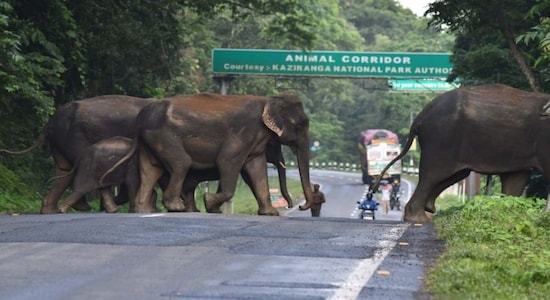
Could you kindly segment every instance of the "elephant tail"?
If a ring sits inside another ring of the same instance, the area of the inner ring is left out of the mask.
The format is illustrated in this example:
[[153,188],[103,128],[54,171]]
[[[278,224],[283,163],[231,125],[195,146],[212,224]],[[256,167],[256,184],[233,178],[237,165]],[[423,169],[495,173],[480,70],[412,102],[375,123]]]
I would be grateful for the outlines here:
[[98,182],[99,186],[103,186],[105,178],[117,168],[124,163],[129,160],[136,151],[138,142],[137,136],[133,141],[132,146],[128,152],[127,154],[126,154],[101,176]]
[[384,175],[391,166],[396,162],[403,158],[405,154],[409,151],[413,143],[416,136],[417,136],[416,127],[413,125],[410,130],[410,132],[405,146],[399,154],[391,161],[390,161],[382,171],[379,176],[373,184],[369,187],[369,191],[373,192],[378,190],[381,181]]
[[51,181],[63,178],[74,173],[76,170],[79,164],[78,160],[73,166],[70,172],[67,173],[62,175],[52,177],[47,180],[47,183],[51,182]]
[[45,132],[43,131],[36,140],[34,144],[31,146],[25,149],[21,150],[15,150],[17,151],[5,149],[0,149],[0,153],[6,153],[16,155],[25,154],[33,150],[39,146],[44,143],[45,139]]

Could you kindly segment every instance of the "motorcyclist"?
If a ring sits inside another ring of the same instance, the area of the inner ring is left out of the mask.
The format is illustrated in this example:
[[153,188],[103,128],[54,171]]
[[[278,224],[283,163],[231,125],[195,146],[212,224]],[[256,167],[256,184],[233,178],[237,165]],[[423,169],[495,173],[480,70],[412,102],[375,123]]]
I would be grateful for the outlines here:
[[373,196],[374,196],[372,191],[368,191],[364,198],[359,202],[359,209],[368,210],[377,210],[378,208],[379,203],[376,200],[375,201]]
[[399,179],[396,178],[392,183],[391,196],[391,204],[392,210],[394,206],[399,210],[400,210],[400,205],[399,201],[401,191],[400,190],[400,183]]

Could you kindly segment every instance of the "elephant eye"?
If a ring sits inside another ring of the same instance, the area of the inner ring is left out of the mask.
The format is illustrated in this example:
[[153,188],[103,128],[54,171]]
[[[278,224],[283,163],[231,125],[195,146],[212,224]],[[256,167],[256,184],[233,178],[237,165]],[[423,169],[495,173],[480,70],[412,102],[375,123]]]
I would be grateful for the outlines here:
[[308,126],[309,122],[310,121],[306,118],[302,118],[296,119],[297,118],[292,118],[288,121],[292,124],[291,125],[296,127],[297,128],[304,128]]

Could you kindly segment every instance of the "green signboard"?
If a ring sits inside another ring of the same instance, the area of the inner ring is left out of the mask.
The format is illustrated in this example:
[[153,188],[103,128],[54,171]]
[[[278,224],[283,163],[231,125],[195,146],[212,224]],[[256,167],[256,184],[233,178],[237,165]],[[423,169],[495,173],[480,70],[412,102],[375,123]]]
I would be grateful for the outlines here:
[[417,53],[369,52],[321,51],[313,51],[309,52],[286,50],[239,49],[212,49],[212,71],[216,74],[246,74],[292,76],[346,77],[350,77],[433,78],[444,78],[449,75],[453,67],[449,59],[450,53]]
[[452,90],[458,88],[458,84],[454,83],[449,83],[442,79],[441,80],[433,79],[391,79],[387,81],[391,91],[400,92],[425,92],[427,91],[440,92]]

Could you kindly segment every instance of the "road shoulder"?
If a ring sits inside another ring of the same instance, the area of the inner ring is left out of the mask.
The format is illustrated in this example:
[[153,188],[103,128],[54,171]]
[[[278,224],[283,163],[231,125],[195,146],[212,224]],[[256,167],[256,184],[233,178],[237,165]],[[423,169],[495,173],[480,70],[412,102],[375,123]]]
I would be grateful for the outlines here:
[[[445,241],[437,237],[432,223],[419,225],[413,224],[409,227],[398,241],[396,247],[392,250],[361,292],[358,299],[388,299],[388,297],[399,299],[411,299],[422,300],[431,299],[432,297],[425,283],[425,276],[430,268],[434,266],[438,258],[445,248]],[[410,289],[403,289],[403,287],[410,287]]]

